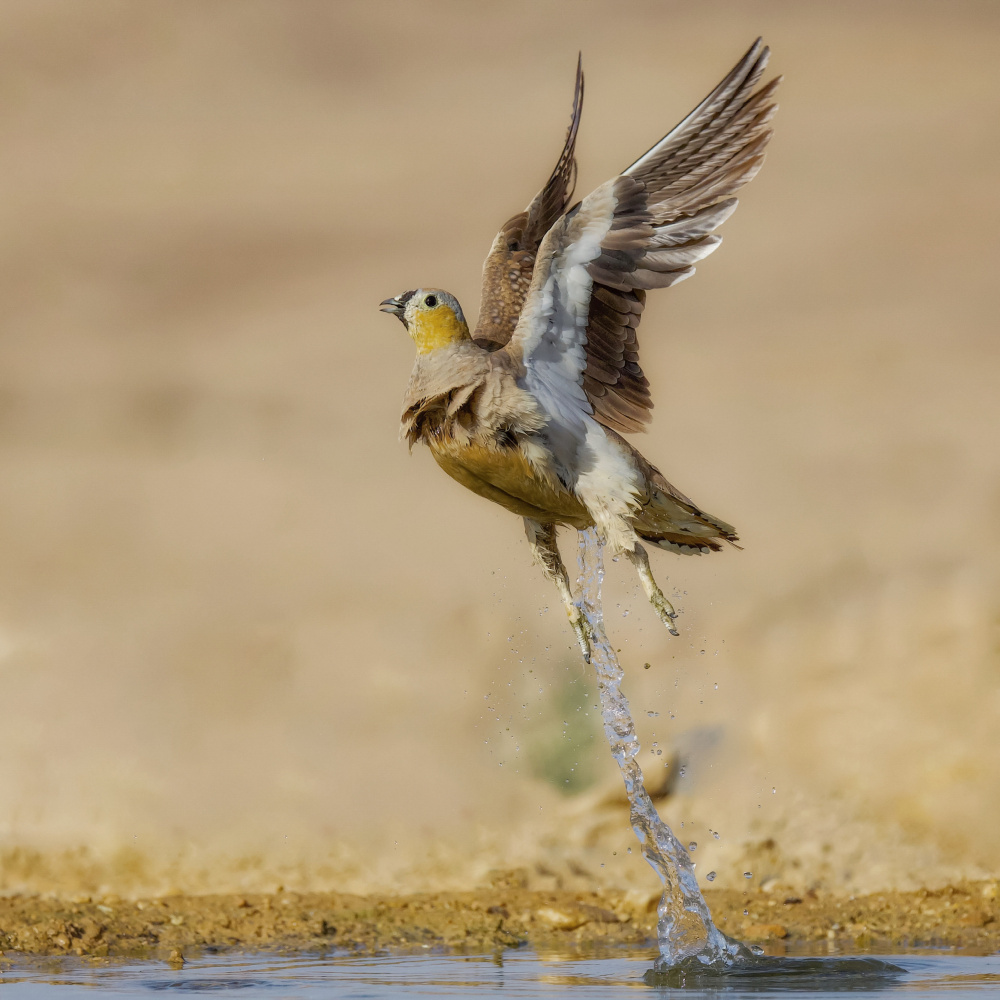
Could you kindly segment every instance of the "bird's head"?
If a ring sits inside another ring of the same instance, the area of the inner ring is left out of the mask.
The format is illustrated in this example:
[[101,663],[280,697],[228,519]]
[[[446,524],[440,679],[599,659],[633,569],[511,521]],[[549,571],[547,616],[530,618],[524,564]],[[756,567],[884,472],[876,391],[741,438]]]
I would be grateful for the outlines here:
[[414,342],[419,354],[426,354],[453,343],[470,338],[469,329],[460,305],[454,295],[439,289],[419,289],[405,292],[396,297],[385,300],[380,304],[381,311],[394,314],[401,320]]

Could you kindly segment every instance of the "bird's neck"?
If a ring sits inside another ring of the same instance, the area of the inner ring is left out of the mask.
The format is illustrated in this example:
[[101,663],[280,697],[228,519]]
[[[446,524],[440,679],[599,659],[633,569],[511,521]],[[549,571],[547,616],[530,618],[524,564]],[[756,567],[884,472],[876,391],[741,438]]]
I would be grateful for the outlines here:
[[418,354],[429,354],[441,348],[471,339],[468,324],[447,306],[441,305],[434,309],[422,311],[410,325],[409,332],[416,346]]

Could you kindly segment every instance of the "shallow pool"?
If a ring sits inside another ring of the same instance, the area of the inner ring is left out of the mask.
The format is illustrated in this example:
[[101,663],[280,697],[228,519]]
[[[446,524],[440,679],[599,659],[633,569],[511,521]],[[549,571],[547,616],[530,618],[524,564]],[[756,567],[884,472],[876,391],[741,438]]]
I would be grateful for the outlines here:
[[371,998],[410,996],[455,998],[480,996],[494,991],[505,997],[544,998],[567,994],[598,998],[633,997],[640,995],[731,998],[804,995],[816,1000],[848,992],[855,998],[911,992],[926,1000],[936,997],[949,998],[1000,996],[1000,956],[979,957],[921,953],[886,956],[882,960],[904,970],[897,973],[878,969],[871,960],[861,959],[844,967],[844,959],[814,960],[781,973],[736,977],[683,987],[646,984],[643,977],[652,964],[649,954],[594,958],[540,956],[526,951],[493,956],[413,955],[370,958],[335,958],[233,955],[198,958],[177,969],[160,962],[89,962],[63,959],[6,961],[0,968],[0,1000],[50,997],[67,1000],[74,997],[145,996],[162,991],[189,994],[235,993],[242,998],[324,997]]

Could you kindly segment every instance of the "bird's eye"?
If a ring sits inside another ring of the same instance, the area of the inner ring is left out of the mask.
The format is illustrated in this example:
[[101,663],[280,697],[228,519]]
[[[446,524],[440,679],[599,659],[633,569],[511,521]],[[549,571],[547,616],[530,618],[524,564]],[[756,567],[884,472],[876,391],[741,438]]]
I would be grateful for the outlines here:
[[433,295],[429,295],[425,297],[424,302],[425,306],[432,308],[437,305],[437,297]]

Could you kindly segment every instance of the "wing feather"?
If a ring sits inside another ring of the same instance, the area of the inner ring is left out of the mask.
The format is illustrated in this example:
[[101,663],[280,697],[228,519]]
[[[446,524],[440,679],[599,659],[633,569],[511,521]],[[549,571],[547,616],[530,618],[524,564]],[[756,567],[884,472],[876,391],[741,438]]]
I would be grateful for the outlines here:
[[526,209],[508,220],[497,235],[484,264],[481,307],[473,339],[489,349],[497,349],[508,342],[516,326],[528,289],[539,247],[544,236],[565,212],[573,196],[576,178],[575,146],[581,118],[584,92],[582,56],[578,58],[572,115],[561,154],[548,180]]
[[524,373],[524,381],[550,416],[550,436],[563,436],[563,449],[580,443],[588,415],[618,433],[642,430],[650,418],[652,403],[648,382],[640,366],[637,333],[647,290],[668,287],[694,274],[695,264],[715,250],[722,240],[713,232],[732,214],[738,202],[733,195],[759,171],[771,133],[770,122],[776,108],[772,99],[780,77],[756,89],[768,60],[769,52],[759,38],[734,68],[687,117],[619,176],[599,187],[554,224],[540,245],[524,307],[506,349]]

